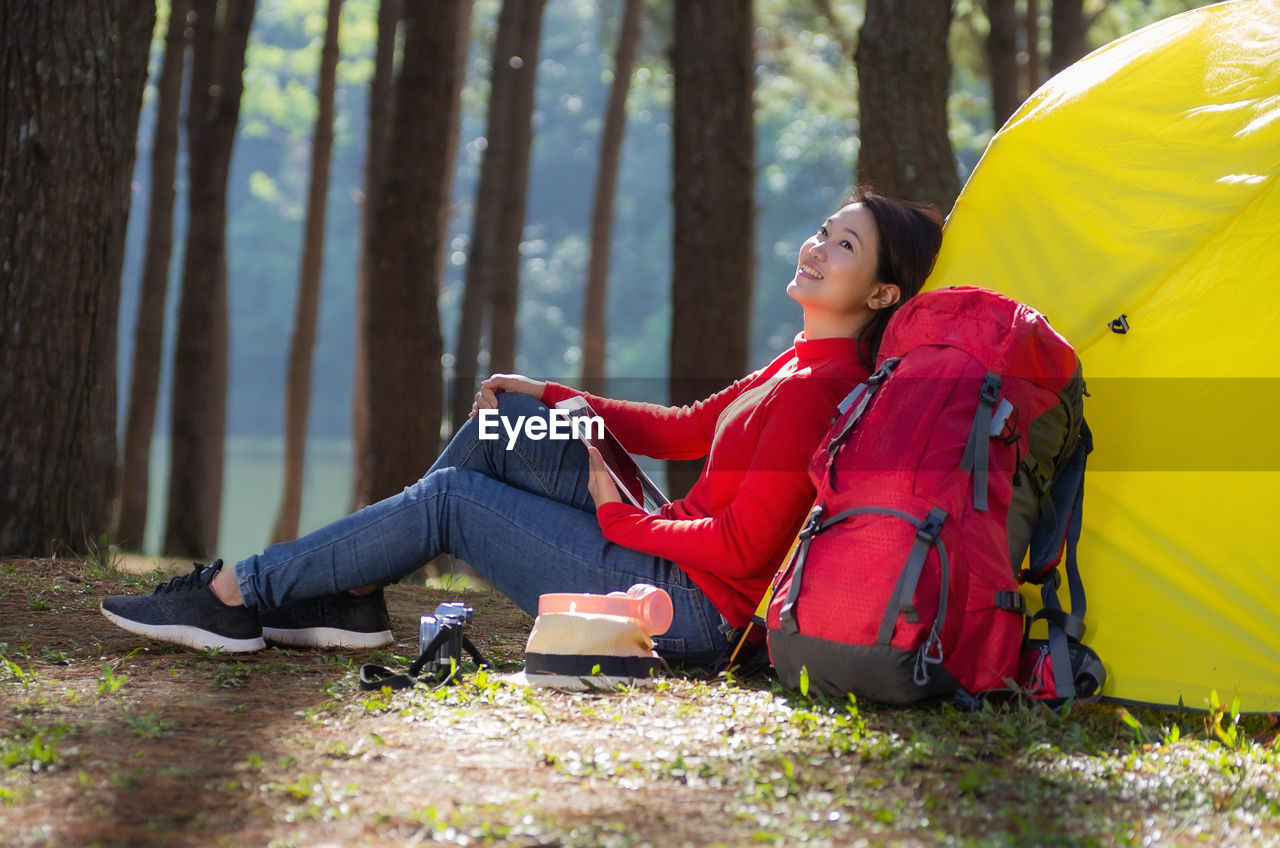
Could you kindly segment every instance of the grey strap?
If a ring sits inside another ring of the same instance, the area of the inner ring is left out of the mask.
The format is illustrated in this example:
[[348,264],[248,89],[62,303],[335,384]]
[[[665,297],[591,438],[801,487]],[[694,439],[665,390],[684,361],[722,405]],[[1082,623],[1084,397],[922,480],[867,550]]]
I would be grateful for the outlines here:
[[787,595],[779,612],[781,629],[787,634],[794,635],[799,631],[793,608],[799,596],[804,565],[812,537],[821,529],[820,524],[824,509],[824,505],[818,504],[811,509],[807,520],[799,534],[800,543],[794,557],[789,565],[791,581]]
[[785,633],[792,635],[798,634],[798,623],[795,616],[794,607],[800,592],[804,566],[813,536],[853,515],[864,514],[890,514],[904,519],[918,526],[920,522],[908,513],[897,510],[874,507],[858,507],[845,510],[822,521],[824,505],[816,505],[810,512],[808,520],[799,533],[800,544],[789,566],[791,583],[787,595],[779,612],[780,626]]
[[811,541],[811,537],[802,539],[792,562],[791,581],[787,595],[779,613],[781,630],[790,635],[798,634],[798,625],[794,612],[794,607],[800,591],[801,581],[805,561]]
[[940,568],[940,595],[938,612],[925,643],[919,649],[913,675],[913,681],[920,687],[926,686],[929,682],[929,666],[942,664],[944,656],[940,633],[946,617],[949,588],[949,562],[945,546],[940,539],[937,543],[939,552]]
[[892,374],[901,361],[901,357],[887,359],[865,382],[858,385],[842,400],[837,409],[842,416],[852,407],[853,411],[843,423],[839,432],[828,444],[828,452],[833,458],[834,454],[848,437],[850,432],[868,407],[872,399],[882,385]]
[[890,602],[885,611],[877,641],[879,645],[888,646],[891,642],[898,615],[902,614],[908,622],[919,622],[918,612],[914,604],[914,595],[930,549],[936,544],[947,515],[941,508],[934,507],[923,521],[919,521],[908,514],[892,510],[881,511],[901,516],[917,527],[916,539],[901,572]]
[[838,405],[837,410],[839,415],[842,415],[848,411],[868,389],[868,384],[864,382],[858,384],[854,389],[850,391],[842,401]]
[[977,511],[988,511],[988,487],[990,431],[1001,383],[1000,375],[988,371],[984,379],[973,423],[961,461],[961,469],[973,472],[973,504]]

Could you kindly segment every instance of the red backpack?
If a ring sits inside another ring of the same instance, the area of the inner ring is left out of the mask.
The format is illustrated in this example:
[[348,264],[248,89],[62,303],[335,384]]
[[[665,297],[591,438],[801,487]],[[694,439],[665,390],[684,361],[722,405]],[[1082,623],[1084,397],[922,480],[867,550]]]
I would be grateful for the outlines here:
[[[796,688],[804,675],[812,688],[889,703],[907,703],[944,695],[972,696],[1017,688],[1042,698],[1086,697],[1100,689],[1106,674],[1094,653],[1081,645],[1085,600],[1074,558],[1080,527],[1085,457],[1093,445],[1082,412],[1084,384],[1075,350],[1037,312],[1003,295],[971,286],[922,293],[902,306],[886,327],[877,371],[841,403],[839,414],[808,468],[818,496],[794,553],[777,577],[766,617],[770,658],[783,682]],[[1049,640],[1032,643],[1024,601],[1017,588],[1022,580],[1042,584]],[[1057,598],[1060,562],[1070,583],[1071,611],[1063,611]]]

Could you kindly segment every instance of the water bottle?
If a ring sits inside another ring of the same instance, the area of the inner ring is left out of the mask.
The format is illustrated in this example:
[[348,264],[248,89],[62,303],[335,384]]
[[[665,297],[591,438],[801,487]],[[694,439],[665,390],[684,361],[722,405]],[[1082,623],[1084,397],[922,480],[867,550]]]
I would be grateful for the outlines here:
[[649,584],[635,584],[625,592],[615,592],[605,595],[581,593],[549,593],[540,595],[538,614],[574,612],[588,614],[604,614],[630,618],[650,636],[660,635],[669,629],[673,618],[673,610],[671,598],[665,590]]

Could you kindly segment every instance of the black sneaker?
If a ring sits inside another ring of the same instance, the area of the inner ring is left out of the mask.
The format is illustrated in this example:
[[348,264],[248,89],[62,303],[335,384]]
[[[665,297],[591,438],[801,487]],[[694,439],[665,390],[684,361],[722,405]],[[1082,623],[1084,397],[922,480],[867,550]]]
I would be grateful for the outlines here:
[[256,610],[242,606],[229,606],[223,603],[210,588],[210,582],[222,567],[222,560],[217,560],[210,567],[196,562],[192,571],[161,584],[148,596],[111,596],[103,600],[101,610],[108,619],[125,630],[160,641],[200,649],[215,649],[231,653],[255,651],[265,648],[262,630]]
[[372,593],[357,595],[347,592],[290,603],[274,609],[261,611],[260,615],[264,638],[276,644],[295,647],[370,649],[386,646],[394,641],[383,591],[380,587]]

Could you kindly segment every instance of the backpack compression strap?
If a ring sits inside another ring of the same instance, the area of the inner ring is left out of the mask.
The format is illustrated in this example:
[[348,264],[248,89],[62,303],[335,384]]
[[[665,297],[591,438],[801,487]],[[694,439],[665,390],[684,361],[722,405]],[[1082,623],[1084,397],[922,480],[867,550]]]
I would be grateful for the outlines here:
[[1082,642],[1085,630],[1086,598],[1078,564],[1077,550],[1082,528],[1082,514],[1084,487],[1084,474],[1087,455],[1092,447],[1092,440],[1086,425],[1082,425],[1082,436],[1055,487],[1074,484],[1067,526],[1063,567],[1066,577],[1071,605],[1069,614],[1062,607],[1058,595],[1061,578],[1056,570],[1049,572],[1050,576],[1041,587],[1043,607],[1031,620],[1044,619],[1048,625],[1048,639],[1057,690],[1064,698],[1076,695],[1070,658],[1070,644]]
[[794,635],[800,630],[793,610],[800,591],[805,561],[813,536],[854,515],[870,514],[889,515],[903,519],[917,528],[916,539],[900,574],[885,612],[877,638],[877,645],[888,647],[891,643],[898,616],[903,615],[908,622],[918,623],[919,615],[914,603],[914,597],[930,548],[936,546],[940,556],[941,583],[938,610],[928,637],[919,650],[914,676],[917,685],[924,686],[929,682],[928,666],[940,664],[944,657],[939,635],[946,616],[950,577],[949,559],[939,535],[948,513],[935,506],[923,521],[902,510],[874,507],[858,507],[843,511],[825,520],[821,520],[823,506],[818,504],[811,512],[809,519],[799,535],[801,542],[792,564],[791,583],[779,615],[780,628],[787,634]]
[[827,443],[828,461],[828,485],[835,488],[835,474],[834,465],[835,455],[846,440],[857,422],[865,412],[874,396],[882,385],[893,373],[901,361],[901,357],[894,357],[884,361],[868,379],[854,388],[841,402],[838,407],[838,414],[843,415],[852,408],[852,412],[844,421],[839,432]]
[[989,447],[992,426],[1002,378],[994,372],[987,372],[979,396],[979,402],[960,465],[961,469],[973,473],[973,503],[976,510],[985,512],[988,508]]

